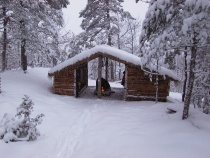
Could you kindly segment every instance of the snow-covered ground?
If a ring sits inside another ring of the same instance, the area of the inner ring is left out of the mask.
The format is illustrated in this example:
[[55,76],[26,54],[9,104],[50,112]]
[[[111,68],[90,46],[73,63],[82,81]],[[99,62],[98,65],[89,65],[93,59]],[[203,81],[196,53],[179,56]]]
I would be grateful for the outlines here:
[[[116,92],[112,98],[105,97],[98,99],[90,93],[79,98],[52,94],[52,87],[51,82],[47,76],[48,69],[40,68],[29,68],[28,73],[24,74],[21,70],[8,71],[1,74],[2,80],[2,92],[0,95],[0,121],[5,113],[15,115],[17,106],[19,106],[25,93],[34,101],[34,116],[41,113],[45,114],[42,124],[38,126],[41,135],[36,141],[26,142],[12,142],[6,143],[0,139],[0,158],[83,158],[175,158],[210,158],[210,116],[204,114],[197,109],[190,108],[190,117],[186,121],[181,120],[183,105],[180,101],[182,96],[177,93],[170,93],[169,101],[165,103],[157,103],[149,101],[133,102],[124,101],[119,99],[120,95],[116,95],[121,90],[116,88]],[[166,113],[168,107],[175,109],[178,113],[172,114]],[[122,88],[120,84],[111,83],[112,87]],[[90,80],[90,85],[94,86],[95,82]]]

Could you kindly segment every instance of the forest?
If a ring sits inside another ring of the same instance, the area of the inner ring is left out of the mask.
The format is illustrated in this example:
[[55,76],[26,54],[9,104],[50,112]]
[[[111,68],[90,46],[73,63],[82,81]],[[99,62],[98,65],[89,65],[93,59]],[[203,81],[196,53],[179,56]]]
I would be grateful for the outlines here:
[[[182,119],[188,119],[189,108],[191,103],[196,107],[200,108],[206,114],[210,114],[210,15],[210,0],[136,0],[136,3],[144,2],[149,4],[148,10],[143,21],[133,18],[130,13],[123,10],[122,4],[125,0],[87,0],[87,5],[80,13],[80,18],[83,19],[80,26],[84,31],[77,35],[70,31],[63,35],[61,35],[60,31],[64,25],[62,9],[72,4],[70,0],[0,0],[0,69],[2,74],[8,70],[21,69],[27,74],[27,67],[41,67],[50,68],[78,54],[87,49],[103,44],[118,48],[135,55],[141,57],[142,67],[147,67],[151,65],[159,67],[163,66],[176,72],[180,80],[179,86],[172,84],[170,91],[182,93],[182,99],[184,107]],[[111,60],[105,60],[106,64],[109,69],[108,78],[111,81],[116,81],[121,79],[124,65]],[[97,79],[97,60],[93,60],[89,66],[90,78]]]

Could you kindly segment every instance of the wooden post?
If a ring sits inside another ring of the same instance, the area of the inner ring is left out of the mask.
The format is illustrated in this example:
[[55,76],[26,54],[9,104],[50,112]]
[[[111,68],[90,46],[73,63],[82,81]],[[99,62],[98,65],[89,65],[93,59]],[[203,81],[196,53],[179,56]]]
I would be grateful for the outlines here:
[[101,83],[102,69],[102,56],[99,56],[98,59],[98,98],[101,98]]

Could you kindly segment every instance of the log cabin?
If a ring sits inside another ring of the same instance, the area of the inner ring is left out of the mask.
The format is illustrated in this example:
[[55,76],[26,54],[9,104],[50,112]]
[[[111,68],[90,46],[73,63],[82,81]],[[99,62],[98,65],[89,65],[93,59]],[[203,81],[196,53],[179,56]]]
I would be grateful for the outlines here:
[[[100,79],[102,75],[102,67],[101,69],[102,62],[102,58],[107,58],[125,64],[125,82],[124,89],[125,87],[124,96],[124,100],[133,101],[147,100],[151,100],[166,101],[169,94],[170,85],[170,81],[178,81],[178,78],[174,72],[168,69],[163,67],[159,67],[157,71],[156,66],[144,67],[141,64],[141,58],[137,56],[116,48],[105,45],[100,45],[85,51],[61,63],[49,70],[48,75],[53,78],[53,92],[56,94],[72,96],[79,97],[80,93],[88,86],[88,62],[94,59],[98,58],[98,86],[99,86],[97,95],[101,99],[101,83]],[[150,74],[149,71],[153,73],[153,75]]]

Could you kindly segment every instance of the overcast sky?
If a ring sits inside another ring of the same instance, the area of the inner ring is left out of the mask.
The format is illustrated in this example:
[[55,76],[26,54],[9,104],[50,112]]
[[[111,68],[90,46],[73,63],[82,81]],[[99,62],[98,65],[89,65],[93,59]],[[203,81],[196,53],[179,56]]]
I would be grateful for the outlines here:
[[[67,8],[63,9],[65,25],[64,31],[63,29],[62,34],[69,31],[70,30],[76,34],[78,34],[83,31],[82,30],[80,27],[80,25],[82,20],[83,19],[79,18],[79,12],[84,9],[87,3],[87,0],[70,0],[70,4]],[[148,4],[141,2],[135,3],[135,0],[124,0],[124,3],[122,3],[123,7],[125,11],[129,11],[134,18],[139,18],[143,21],[146,12],[148,8]]]

